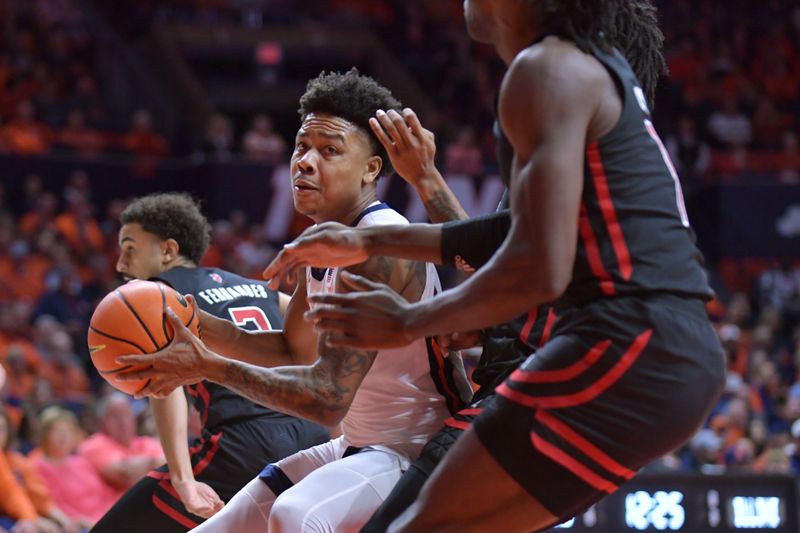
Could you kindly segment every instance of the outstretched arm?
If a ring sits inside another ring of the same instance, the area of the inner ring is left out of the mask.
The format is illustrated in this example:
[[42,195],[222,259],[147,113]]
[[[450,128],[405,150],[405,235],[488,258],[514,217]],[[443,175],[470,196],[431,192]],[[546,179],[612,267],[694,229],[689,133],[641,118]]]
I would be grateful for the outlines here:
[[210,517],[222,508],[224,504],[213,488],[195,479],[189,455],[187,431],[187,412],[188,406],[183,389],[179,387],[164,399],[153,398],[150,403],[154,417],[158,433],[170,472],[170,482],[188,511],[196,515],[206,518]]
[[[319,358],[313,365],[269,368],[265,368],[225,358],[210,350],[184,327],[173,313],[168,310],[168,317],[176,331],[170,350],[163,353],[120,357],[120,363],[139,365],[145,368],[118,374],[117,379],[123,380],[151,379],[150,384],[138,394],[162,397],[171,392],[177,384],[193,383],[205,379],[221,384],[257,403],[329,426],[338,423],[347,411],[361,382],[374,361],[375,351],[330,347],[323,335],[319,343]],[[413,301],[419,300],[425,284],[424,264],[376,257],[354,269],[364,276],[387,284]]]
[[305,276],[301,276],[296,290],[288,303],[285,315],[283,330],[261,331],[248,331],[238,327],[231,322],[217,317],[199,309],[194,298],[188,297],[200,317],[200,328],[202,341],[213,351],[227,357],[260,366],[270,367],[312,363],[317,359],[316,342],[316,333],[303,319],[303,315],[307,310]]

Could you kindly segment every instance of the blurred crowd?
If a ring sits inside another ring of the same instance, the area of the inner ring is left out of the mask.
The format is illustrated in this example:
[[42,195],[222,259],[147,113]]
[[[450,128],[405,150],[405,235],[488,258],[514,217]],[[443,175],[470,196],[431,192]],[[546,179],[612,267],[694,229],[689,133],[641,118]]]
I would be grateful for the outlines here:
[[[0,501],[0,531],[79,531],[94,522],[130,482],[163,460],[146,404],[113,394],[93,370],[84,338],[94,304],[121,281],[115,274],[118,217],[127,199],[96,205],[86,172],[75,170],[62,190],[48,190],[36,174],[27,175],[21,187],[0,189],[0,370],[6,378],[0,393],[0,492],[12,495]],[[688,188],[715,180],[760,179],[789,184],[800,184],[800,6],[777,0],[760,2],[758,14],[747,1],[660,1],[671,76],[663,82],[657,101],[656,122]],[[763,269],[748,289],[711,302],[708,307],[727,354],[729,371],[725,393],[706,425],[687,446],[655,464],[654,469],[712,472],[734,471],[800,473],[800,270],[789,258]],[[94,43],[82,12],[72,0],[0,1],[0,19],[4,25],[0,47],[0,153],[22,157],[70,154],[88,161],[112,153],[159,158],[171,154],[170,132],[159,131],[147,109],[136,110],[125,124],[109,117],[94,70]],[[437,112],[424,122],[439,133],[441,166],[446,174],[479,176],[496,171],[491,130],[493,99],[502,71],[491,50],[467,40],[459,2],[333,2],[308,2],[308,14],[342,24],[371,24],[390,38],[387,42],[437,103]],[[217,161],[243,158],[272,165],[286,159],[288,142],[274,131],[269,116],[256,114],[247,128],[239,131],[225,113],[214,113],[192,158]],[[256,277],[274,252],[264,237],[264,228],[239,211],[214,223],[214,241],[204,263]],[[255,25],[302,20],[290,1],[181,0],[158,7],[160,18]]]
[[[746,0],[659,1],[670,75],[662,81],[657,100],[656,123],[688,188],[714,180],[766,179],[786,183],[800,183],[800,73],[800,6],[785,0],[771,0],[760,3],[757,10]],[[176,0],[162,3],[136,3],[132,9],[148,20],[190,21],[202,24],[235,24],[258,26],[273,23],[319,23],[375,27],[377,35],[391,36],[385,42],[436,104],[435,111],[422,119],[436,133],[447,148],[441,151],[442,164],[452,172],[481,176],[495,171],[494,141],[491,129],[495,94],[504,69],[490,48],[470,41],[465,30],[460,2],[386,1],[310,1],[298,6],[284,0]],[[171,148],[180,132],[160,131],[148,109],[140,108],[125,116],[110,113],[96,71],[96,43],[87,27],[86,14],[71,0],[0,0],[0,18],[6,22],[0,48],[0,151],[21,155],[40,155],[65,152],[91,158],[106,153],[159,157],[174,153]],[[188,151],[197,158],[222,160],[239,157],[272,163],[286,156],[286,141],[273,131],[269,116],[259,115],[242,124],[220,111],[209,116],[204,134]]]

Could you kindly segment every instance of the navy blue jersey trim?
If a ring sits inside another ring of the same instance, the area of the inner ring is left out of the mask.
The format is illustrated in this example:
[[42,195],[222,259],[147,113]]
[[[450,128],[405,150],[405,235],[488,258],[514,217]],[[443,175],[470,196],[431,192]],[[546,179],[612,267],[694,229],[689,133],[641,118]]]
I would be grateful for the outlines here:
[[391,209],[385,202],[380,202],[380,203],[372,205],[368,207],[359,214],[356,218],[351,224],[352,227],[356,227],[359,223],[366,215],[371,213],[375,211],[386,209]]
[[269,487],[276,496],[280,496],[284,492],[293,486],[294,484],[278,466],[274,464],[270,464],[262,470],[258,477],[262,481]]

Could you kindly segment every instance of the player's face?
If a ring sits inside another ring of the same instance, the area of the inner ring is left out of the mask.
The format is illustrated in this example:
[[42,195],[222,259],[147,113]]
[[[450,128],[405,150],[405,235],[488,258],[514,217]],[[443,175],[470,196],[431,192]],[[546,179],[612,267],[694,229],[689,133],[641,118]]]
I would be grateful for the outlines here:
[[380,170],[380,158],[372,155],[368,135],[348,120],[331,115],[311,113],[304,120],[296,136],[294,149],[291,159],[291,174],[294,205],[298,212],[310,217],[316,222],[335,221],[347,223],[358,215],[367,197],[374,194],[374,182]]
[[493,8],[496,4],[498,0],[463,0],[464,15],[468,33],[472,39],[476,41],[490,44],[494,42],[493,31],[494,23],[493,25],[494,15]]
[[120,254],[116,264],[116,270],[127,279],[148,279],[159,274],[165,270],[164,263],[165,242],[157,236],[142,229],[141,225],[137,223],[130,223],[122,226],[119,233]]
[[116,402],[109,405],[102,421],[103,428],[108,435],[116,441],[128,445],[135,435],[135,419],[131,408],[129,404],[121,402]]

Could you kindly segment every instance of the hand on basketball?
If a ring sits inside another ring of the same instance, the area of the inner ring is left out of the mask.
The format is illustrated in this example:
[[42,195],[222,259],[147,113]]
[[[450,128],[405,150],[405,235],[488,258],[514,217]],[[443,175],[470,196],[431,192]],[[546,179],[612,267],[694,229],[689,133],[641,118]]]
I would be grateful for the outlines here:
[[434,134],[422,126],[416,114],[410,108],[404,108],[402,114],[394,110],[384,111],[380,110],[369,121],[371,128],[386,150],[393,167],[400,176],[410,184],[415,187],[419,185],[420,181],[436,172],[434,161],[436,150]]
[[343,267],[362,263],[369,258],[363,236],[359,230],[335,222],[328,222],[310,228],[294,241],[284,246],[281,251],[263,272],[263,278],[269,281],[270,288],[277,290],[283,277],[293,283],[298,269],[305,267]]
[[204,379],[205,363],[215,356],[209,351],[199,338],[192,334],[171,309],[167,309],[166,316],[175,333],[169,345],[160,351],[148,354],[120,356],[116,359],[117,363],[137,367],[117,374],[114,379],[121,381],[149,380],[148,384],[136,393],[137,398],[148,396],[158,398],[165,398],[177,387],[197,383]]
[[172,484],[184,505],[188,511],[198,516],[205,518],[209,518],[215,514],[223,508],[224,503],[212,487],[206,484],[192,479],[181,481],[172,481]]
[[327,333],[326,345],[331,346],[342,346],[373,349],[399,347],[407,345],[414,339],[407,331],[406,322],[410,306],[403,298],[387,286],[343,271],[340,278],[346,287],[355,292],[309,295],[309,302],[320,305],[305,313],[305,319],[313,322],[316,329]]

